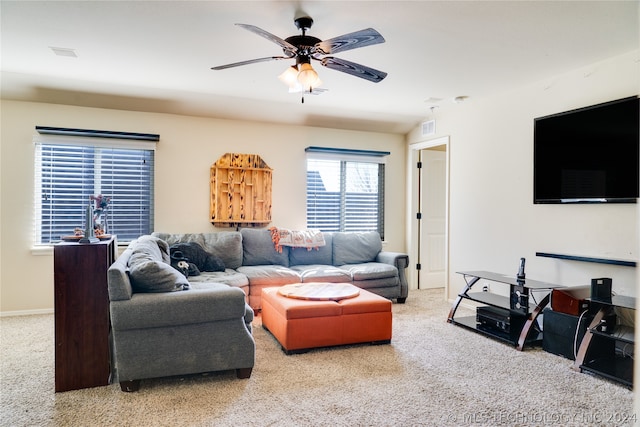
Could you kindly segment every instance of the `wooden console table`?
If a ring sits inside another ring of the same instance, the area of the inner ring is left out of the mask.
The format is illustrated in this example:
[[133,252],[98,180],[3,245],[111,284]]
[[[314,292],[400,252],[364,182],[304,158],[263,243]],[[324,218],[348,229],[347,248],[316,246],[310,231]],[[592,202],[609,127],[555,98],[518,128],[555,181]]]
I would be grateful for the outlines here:
[[54,246],[54,296],[55,318],[55,391],[59,392],[110,384],[110,370],[109,331],[110,330],[109,303],[107,280],[107,270],[117,256],[116,238],[93,244],[82,244],[75,242],[63,242]]
[[[537,317],[549,303],[552,289],[564,288],[564,286],[528,279],[519,280],[515,277],[497,273],[484,271],[458,272],[465,277],[466,286],[456,299],[448,315],[448,322],[503,341],[515,345],[518,350],[522,351],[526,344],[537,344],[542,342],[542,332],[536,329]],[[460,304],[464,299],[483,304],[482,308],[495,308],[500,312],[504,312],[508,322],[499,321],[504,329],[487,327],[478,321],[478,316],[471,316],[455,318],[456,312]],[[482,280],[509,286],[509,297],[500,295],[486,291],[471,292],[472,287]],[[549,291],[537,304],[530,300],[531,291]]]

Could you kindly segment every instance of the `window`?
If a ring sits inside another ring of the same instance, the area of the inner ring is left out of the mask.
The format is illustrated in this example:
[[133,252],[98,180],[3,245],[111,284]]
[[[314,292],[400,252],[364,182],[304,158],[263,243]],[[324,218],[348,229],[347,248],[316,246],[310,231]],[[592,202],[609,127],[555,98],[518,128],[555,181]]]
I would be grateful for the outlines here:
[[381,156],[390,153],[353,150],[325,149],[318,147],[307,147],[307,227],[329,232],[340,231],[377,231],[384,240],[384,176],[385,166]]
[[89,197],[101,194],[110,199],[105,214],[107,234],[116,234],[119,242],[128,242],[153,230],[154,164],[155,143],[114,140],[102,140],[95,138],[57,137],[48,134],[35,141],[35,244],[49,244],[59,241],[62,235],[72,235],[76,227],[84,229],[87,206],[96,207]]

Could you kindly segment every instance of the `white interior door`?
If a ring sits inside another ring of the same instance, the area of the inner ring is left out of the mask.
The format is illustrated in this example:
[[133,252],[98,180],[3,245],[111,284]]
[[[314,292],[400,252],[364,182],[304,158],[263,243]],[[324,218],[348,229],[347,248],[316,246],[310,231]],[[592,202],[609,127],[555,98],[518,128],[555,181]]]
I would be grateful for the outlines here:
[[420,256],[419,287],[422,289],[444,287],[446,283],[446,241],[447,237],[446,228],[446,150],[442,146],[421,150],[420,155],[422,165],[420,183],[421,194],[420,199],[420,209],[421,215],[419,252]]

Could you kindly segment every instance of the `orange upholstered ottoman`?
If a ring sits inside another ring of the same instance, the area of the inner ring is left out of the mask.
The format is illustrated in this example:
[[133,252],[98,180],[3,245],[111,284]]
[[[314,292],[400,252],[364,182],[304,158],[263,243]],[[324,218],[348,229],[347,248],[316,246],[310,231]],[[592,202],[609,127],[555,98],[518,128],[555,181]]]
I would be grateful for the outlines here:
[[361,289],[356,297],[337,300],[308,300],[287,297],[278,292],[280,288],[272,287],[262,289],[262,323],[264,328],[272,333],[287,354],[312,348],[369,342],[377,344],[390,343],[392,335],[392,320],[391,301],[385,298]]

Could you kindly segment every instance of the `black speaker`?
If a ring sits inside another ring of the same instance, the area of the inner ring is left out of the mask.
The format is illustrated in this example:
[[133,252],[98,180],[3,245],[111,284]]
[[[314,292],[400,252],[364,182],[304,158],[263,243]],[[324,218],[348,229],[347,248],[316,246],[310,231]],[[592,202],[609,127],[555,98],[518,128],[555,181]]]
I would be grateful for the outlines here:
[[597,278],[591,280],[591,298],[595,300],[599,300],[604,301],[611,302],[612,290],[612,278]]
[[568,359],[575,360],[575,355],[579,348],[588,326],[592,319],[589,315],[581,317],[558,312],[547,309],[543,311],[543,350],[555,354],[563,356]]

